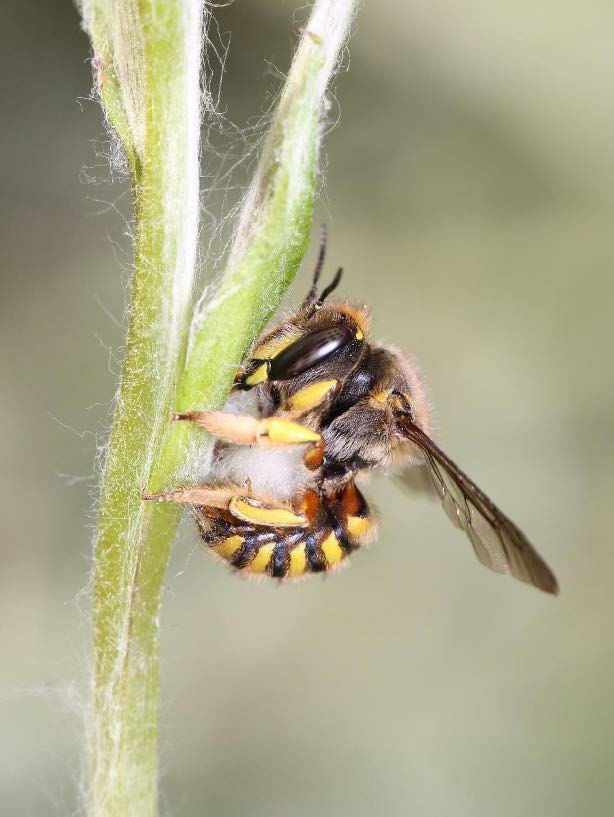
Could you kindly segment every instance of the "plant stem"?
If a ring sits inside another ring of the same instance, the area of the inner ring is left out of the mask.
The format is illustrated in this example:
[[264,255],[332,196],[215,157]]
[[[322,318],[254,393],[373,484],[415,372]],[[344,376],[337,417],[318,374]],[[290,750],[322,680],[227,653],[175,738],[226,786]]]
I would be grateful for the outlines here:
[[223,406],[240,359],[273,311],[299,265],[308,242],[316,183],[320,117],[325,91],[351,20],[355,0],[318,0],[302,37],[269,132],[253,182],[246,197],[226,273],[193,333],[191,354],[186,365],[198,230],[199,69],[203,10],[200,0],[89,0],[82,10],[93,43],[99,90],[109,124],[122,143],[130,174],[136,220],[135,253],[126,355],[102,480],[92,591],[93,639],[92,709],[90,726],[89,817],[154,817],[157,805],[157,737],[159,670],[159,613],[161,590],[170,548],[182,512],[179,506],[143,503],[139,495],[191,480],[207,461],[210,444],[203,432],[169,421],[171,410]]
[[139,497],[159,459],[178,380],[184,364],[191,309],[198,229],[200,99],[201,7],[199,0],[169,0],[165,3],[97,0],[84,9],[94,44],[99,86],[108,119],[122,141],[129,166],[136,220],[135,253],[126,355],[102,480],[93,582],[93,678],[90,747],[89,815],[155,815],[157,803],[158,621],[160,590],[171,542],[180,516],[178,508],[148,506]]

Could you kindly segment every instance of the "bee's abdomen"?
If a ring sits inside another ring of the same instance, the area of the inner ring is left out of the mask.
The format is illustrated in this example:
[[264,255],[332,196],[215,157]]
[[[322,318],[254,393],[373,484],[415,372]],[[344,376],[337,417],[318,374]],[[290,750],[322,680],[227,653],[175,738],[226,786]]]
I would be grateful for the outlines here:
[[201,536],[211,551],[224,559],[235,569],[249,574],[289,580],[313,573],[320,573],[336,569],[346,561],[349,554],[374,537],[375,523],[366,502],[354,485],[350,484],[329,502],[323,502],[312,493],[304,502],[309,509],[310,525],[303,528],[278,528],[246,523],[236,519],[227,511],[199,506],[194,509]]

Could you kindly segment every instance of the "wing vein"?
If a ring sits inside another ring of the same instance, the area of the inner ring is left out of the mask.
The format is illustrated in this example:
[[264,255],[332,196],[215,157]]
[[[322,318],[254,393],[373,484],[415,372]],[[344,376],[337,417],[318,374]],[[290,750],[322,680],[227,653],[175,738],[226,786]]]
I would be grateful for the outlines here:
[[454,524],[466,533],[479,560],[488,567],[497,572],[511,573],[514,577],[552,594],[558,594],[558,583],[552,571],[522,532],[498,507],[406,414],[397,415],[397,425],[400,435],[414,443],[422,453],[434,487],[448,516]]

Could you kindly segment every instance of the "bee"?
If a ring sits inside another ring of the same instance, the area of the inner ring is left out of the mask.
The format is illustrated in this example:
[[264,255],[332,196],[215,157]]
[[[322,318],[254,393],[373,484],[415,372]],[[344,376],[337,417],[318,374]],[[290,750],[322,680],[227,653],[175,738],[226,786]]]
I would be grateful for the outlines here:
[[377,471],[410,475],[426,471],[449,519],[467,535],[479,560],[494,572],[507,573],[552,595],[559,591],[554,574],[522,532],[432,439],[431,410],[422,376],[415,360],[398,349],[368,340],[370,313],[366,306],[327,300],[341,280],[342,268],[318,296],[318,286],[326,251],[326,235],[323,229],[312,285],[300,308],[265,332],[255,343],[236,374],[233,391],[255,395],[257,414],[196,410],[174,415],[173,420],[198,424],[216,437],[212,483],[143,496],[148,500],[182,502],[191,505],[202,538],[210,550],[241,572],[287,580],[337,569],[346,564],[351,554],[376,538],[376,520],[356,482]]

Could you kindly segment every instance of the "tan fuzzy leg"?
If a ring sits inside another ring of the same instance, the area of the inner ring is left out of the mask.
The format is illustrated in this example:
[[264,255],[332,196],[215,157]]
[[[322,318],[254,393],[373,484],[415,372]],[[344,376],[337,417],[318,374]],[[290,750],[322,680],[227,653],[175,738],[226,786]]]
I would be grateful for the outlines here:
[[321,435],[298,423],[277,417],[259,419],[246,415],[237,415],[216,411],[195,411],[173,415],[173,421],[189,421],[201,426],[214,436],[235,444],[244,445],[258,444],[263,446],[278,445],[307,444],[319,444],[321,440]]
[[146,494],[142,496],[142,500],[159,502],[165,501],[185,503],[205,506],[227,510],[232,499],[237,495],[238,489],[232,487],[204,486],[191,486],[183,488],[169,491],[158,494]]
[[305,527],[308,523],[307,517],[288,504],[272,502],[252,496],[245,496],[242,490],[237,486],[193,486],[153,495],[143,495],[142,499],[148,501],[165,501],[185,503],[229,511],[236,519],[256,525],[268,527]]

